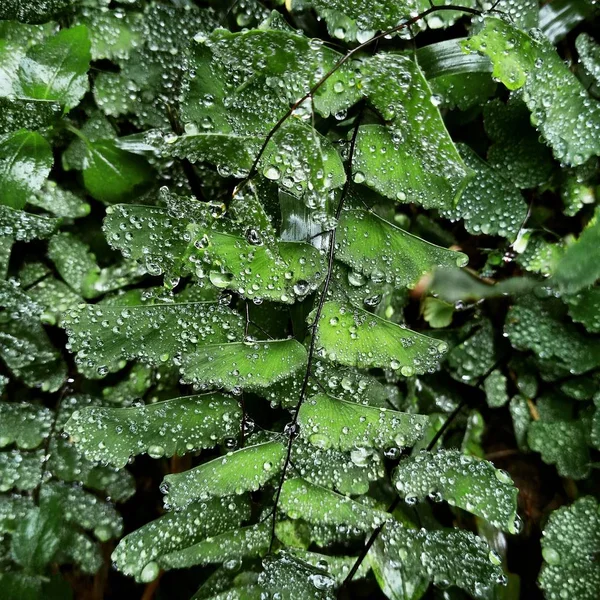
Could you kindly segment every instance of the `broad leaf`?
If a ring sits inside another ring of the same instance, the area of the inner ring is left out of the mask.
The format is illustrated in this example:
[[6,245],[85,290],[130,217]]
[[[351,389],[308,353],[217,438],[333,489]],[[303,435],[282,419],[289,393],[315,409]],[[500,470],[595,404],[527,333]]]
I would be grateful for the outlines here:
[[64,106],[66,112],[77,105],[88,89],[88,80],[87,73],[91,57],[88,31],[85,26],[78,26],[68,29],[63,29],[42,43],[32,47],[21,62],[19,72],[19,78],[23,92],[29,98],[55,101]]
[[30,452],[22,452],[15,450],[7,452],[0,452],[0,492],[6,492],[12,489],[20,491],[32,491],[37,487],[42,479],[44,460],[44,453],[43,449]]
[[498,408],[503,406],[508,402],[509,398],[507,392],[507,378],[501,371],[496,369],[489,374],[484,381],[484,390],[486,394],[486,398],[488,405],[492,408]]
[[600,47],[594,39],[586,33],[582,33],[577,38],[575,43],[579,57],[585,68],[596,81],[596,83],[600,82]]
[[363,42],[374,36],[377,31],[391,29],[399,24],[418,8],[418,0],[402,0],[392,3],[381,0],[352,0],[345,2],[338,0],[292,0],[292,7],[299,8],[313,8],[317,13],[327,24],[329,34],[335,38]]
[[28,200],[29,196],[39,190],[48,175],[53,164],[52,150],[47,142],[39,133],[23,130],[11,134],[0,136],[0,203],[18,209],[23,208]]
[[227,437],[235,437],[239,434],[241,410],[234,399],[218,394],[209,394],[172,399],[145,406],[123,408],[95,407],[85,408],[75,411],[65,426],[65,430],[83,454],[89,459],[109,463],[117,467],[124,467],[131,457],[145,453],[154,458],[184,454],[191,451],[213,447]]
[[279,508],[292,519],[304,519],[310,523],[337,526],[343,525],[367,532],[376,528],[392,517],[388,513],[368,506],[299,478],[293,478],[284,482],[281,491]]
[[317,329],[317,346],[323,355],[333,362],[361,368],[378,367],[399,370],[405,376],[426,372],[437,364],[441,356],[447,349],[447,344],[401,327],[365,311],[331,301],[325,303]]
[[230,391],[255,390],[265,388],[289,376],[306,365],[307,355],[305,348],[296,339],[242,342],[203,345],[194,352],[186,354],[182,359],[181,372],[184,380],[200,388],[220,388]]
[[565,297],[565,301],[569,308],[569,314],[573,320],[582,324],[591,333],[600,333],[600,287],[594,287],[587,290],[584,290],[572,296]]
[[[600,126],[600,103],[588,95],[584,87],[567,67],[548,40],[540,33],[534,32],[532,37],[501,19],[487,17],[482,30],[464,45],[468,50],[479,51],[489,56],[494,66],[493,74],[510,90],[523,89],[523,98],[532,114],[532,121],[552,148],[557,159],[569,165],[581,165],[592,156],[600,154],[600,138],[596,133]],[[510,38],[512,47],[506,49],[506,41]]]
[[0,326],[0,356],[13,375],[31,387],[38,387],[45,391],[53,392],[59,389],[66,377],[67,368],[61,355],[51,342],[40,322],[42,307],[34,302],[14,285],[0,281],[0,306],[5,308]]
[[14,442],[19,449],[32,449],[38,447],[50,434],[54,417],[49,409],[25,402],[19,403],[9,403],[1,402],[0,407],[0,447],[4,447]]
[[463,254],[444,249],[424,241],[391,224],[372,213],[359,210],[351,210],[343,213],[338,223],[336,241],[339,245],[336,250],[336,258],[352,267],[354,271],[374,280],[384,280],[398,287],[414,285],[424,274],[436,268],[464,267],[469,259]]
[[51,125],[61,113],[60,105],[57,102],[49,100],[37,100],[25,98],[6,98],[0,97],[0,134],[8,133],[22,129],[35,130]]
[[238,495],[246,491],[255,491],[279,473],[283,467],[286,454],[286,446],[278,441],[271,441],[243,448],[184,472],[165,476],[162,486],[165,504],[176,509],[187,506],[191,502],[204,500],[216,496]]
[[494,468],[490,462],[466,455],[457,450],[443,450],[436,453],[422,452],[413,457],[402,460],[393,475],[394,484],[407,501],[424,500],[428,495],[435,501],[445,501],[483,518],[499,529],[516,533],[517,507],[516,500],[518,491],[507,473]]
[[[445,127],[438,108],[431,101],[432,93],[418,65],[406,57],[394,54],[377,54],[362,67],[364,92],[375,109],[389,125],[365,125],[359,128],[353,165],[353,178],[356,183],[363,183],[387,197],[400,202],[410,202],[420,204],[426,208],[450,209],[464,188],[471,174],[463,162]],[[398,85],[396,81],[402,81],[404,85]]]
[[291,461],[294,467],[294,472],[313,484],[337,491],[344,495],[355,495],[367,493],[371,482],[375,481],[384,477],[385,473],[382,457],[379,453],[368,447],[361,447],[353,449],[349,452],[342,452],[332,447],[324,448],[320,445],[314,445],[304,440],[302,436],[294,441],[291,452]]
[[487,159],[490,166],[506,175],[506,178],[519,188],[533,188],[546,182],[549,178],[553,167],[551,153],[547,147],[540,143],[538,134],[531,125],[528,110],[524,103],[515,99],[504,105],[500,100],[495,99],[484,106],[484,123],[487,134],[493,142],[488,150]]
[[410,529],[395,521],[390,521],[384,526],[381,536],[370,556],[376,572],[384,555],[387,568],[392,571],[387,577],[397,573],[398,583],[408,591],[421,590],[417,597],[424,592],[422,580],[431,581],[441,587],[454,585],[464,590],[475,598],[486,598],[496,583],[504,583],[506,579],[500,566],[500,559],[481,538],[468,531],[460,530],[446,530],[428,531],[423,528],[419,530]]
[[165,555],[159,558],[158,563],[163,569],[177,569],[190,567],[196,565],[202,565],[217,563],[233,564],[245,558],[255,558],[264,556],[268,552],[271,539],[271,528],[268,522],[239,528],[216,535],[185,548]]
[[243,330],[242,318],[226,307],[214,302],[122,306],[116,305],[87,305],[72,311],[65,320],[71,350],[76,353],[76,358],[79,368],[87,377],[98,378],[122,368],[124,360],[138,359],[151,364],[158,364],[190,351],[198,345],[225,342],[241,335]]
[[43,2],[23,2],[20,0],[6,0],[0,8],[0,19],[15,20],[25,23],[43,23],[57,16],[69,8],[73,4],[73,0],[46,0]]
[[345,451],[372,448],[380,450],[392,447],[402,448],[412,446],[422,435],[428,420],[426,416],[409,414],[383,408],[373,408],[320,394],[305,401],[302,406],[298,415],[301,435],[311,444],[323,449],[333,448]]
[[513,347],[522,350],[531,350],[540,358],[553,361],[556,366],[565,369],[573,375],[586,372],[600,365],[600,340],[585,335],[572,323],[560,321],[565,308],[551,299],[542,300],[526,296],[522,301],[510,308],[504,329]]
[[102,140],[87,143],[87,153],[84,159],[82,172],[84,185],[91,196],[100,201],[110,204],[138,196],[143,189],[148,184],[150,176],[150,169],[146,160],[139,156],[118,148],[113,140]]
[[454,220],[463,219],[465,228],[472,234],[500,235],[513,240],[524,222],[527,214],[527,207],[521,194],[512,181],[504,176],[502,172],[491,167],[484,161],[468,146],[461,144],[459,150],[468,167],[474,171],[475,176],[467,185],[465,190],[455,207],[445,211],[443,215]]
[[40,491],[40,503],[42,507],[49,503],[56,502],[60,505],[61,518],[84,529],[93,531],[95,536],[102,541],[121,536],[123,527],[122,518],[113,505],[101,500],[96,496],[76,485],[69,485],[61,482],[53,481],[45,484]]
[[491,80],[488,74],[493,70],[489,59],[475,54],[467,55],[463,52],[459,39],[451,39],[431,44],[418,49],[416,55],[417,62],[423,71],[431,88],[435,102],[444,108],[458,108],[464,111],[475,105],[483,104],[496,91],[496,83]]
[[275,556],[267,556],[263,561],[263,570],[258,579],[261,589],[266,590],[266,594],[278,596],[282,600],[334,600],[335,596],[333,590],[335,583],[329,574],[320,567],[315,567],[287,553],[282,553]]
[[540,453],[543,461],[549,464],[555,464],[559,475],[575,479],[582,479],[590,475],[591,461],[588,447],[589,429],[582,421],[560,420],[544,421],[540,420],[530,423],[528,430],[527,439],[530,449]]
[[594,283],[600,276],[600,265],[596,257],[597,248],[600,243],[600,210],[596,210],[592,219],[576,241],[568,246],[556,266],[554,273],[554,279],[562,291],[570,293],[576,292]]
[[150,582],[158,576],[160,568],[157,562],[161,557],[191,546],[208,537],[218,535],[228,530],[237,528],[249,515],[249,502],[243,497],[215,499],[205,503],[189,505],[185,511],[166,514],[124,537],[112,554],[112,558],[122,572],[133,577],[140,582]]
[[55,230],[60,222],[56,219],[50,218],[14,209],[8,206],[0,205],[0,236],[7,236],[12,238],[17,241],[23,241],[28,242],[34,239],[43,239],[49,237]]
[[558,600],[565,597],[570,597],[582,600],[593,600],[597,595],[597,591],[600,585],[600,567],[597,561],[597,556],[600,551],[600,514],[597,501],[591,496],[586,496],[577,500],[570,506],[562,507],[552,512],[542,535],[542,554],[544,562],[539,578],[539,584],[547,598],[551,600]]
[[70,286],[76,292],[87,298],[92,297],[96,295],[94,287],[100,275],[100,269],[93,255],[86,244],[74,235],[66,232],[61,232],[52,237],[48,245],[48,256],[54,263],[60,275]]

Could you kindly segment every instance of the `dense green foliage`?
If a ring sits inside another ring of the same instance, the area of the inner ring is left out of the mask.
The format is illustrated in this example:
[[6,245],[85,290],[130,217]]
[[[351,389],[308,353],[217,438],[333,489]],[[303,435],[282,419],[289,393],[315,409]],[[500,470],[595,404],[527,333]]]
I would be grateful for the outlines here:
[[0,593],[7,600],[86,598],[250,599],[421,598],[504,600],[524,598],[595,600],[600,592],[600,490],[593,476],[600,448],[600,174],[600,22],[595,0],[532,0],[464,1],[461,6],[418,0],[38,0],[5,0],[0,7]]

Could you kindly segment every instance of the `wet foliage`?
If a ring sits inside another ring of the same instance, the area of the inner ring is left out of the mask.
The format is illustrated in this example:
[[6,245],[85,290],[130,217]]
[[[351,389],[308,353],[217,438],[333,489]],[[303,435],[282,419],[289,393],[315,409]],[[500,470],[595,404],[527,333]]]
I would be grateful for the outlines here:
[[599,9],[595,0],[465,0],[461,5],[423,0],[44,0],[4,1],[0,9],[0,595],[8,600],[149,598],[183,600],[383,598],[595,600],[600,594],[600,490],[596,477],[600,447],[600,70]]

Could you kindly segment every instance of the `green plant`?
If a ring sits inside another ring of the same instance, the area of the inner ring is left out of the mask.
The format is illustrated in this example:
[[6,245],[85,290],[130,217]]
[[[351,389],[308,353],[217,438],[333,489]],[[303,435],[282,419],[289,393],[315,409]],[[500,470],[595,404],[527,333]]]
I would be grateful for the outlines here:
[[[417,0],[312,0],[211,2],[135,0],[55,0],[46,2],[4,2],[0,13],[0,116],[0,393],[0,581],[5,598],[69,598],[81,573],[98,573],[93,594],[120,598],[130,584],[101,570],[110,551],[117,570],[147,587],[145,598],[157,592],[167,598],[318,598],[384,596],[393,599],[531,597],[538,568],[520,567],[512,557],[523,536],[534,540],[544,518],[539,586],[547,598],[595,599],[600,585],[598,484],[591,478],[600,444],[600,265],[597,191],[600,148],[600,47],[589,32],[598,24],[594,0],[561,0],[540,7],[536,0],[465,1],[460,6]],[[531,463],[554,493],[532,517],[517,489],[527,485],[508,456]],[[148,490],[160,483],[165,506],[158,508]],[[167,573],[186,568],[175,591]]]

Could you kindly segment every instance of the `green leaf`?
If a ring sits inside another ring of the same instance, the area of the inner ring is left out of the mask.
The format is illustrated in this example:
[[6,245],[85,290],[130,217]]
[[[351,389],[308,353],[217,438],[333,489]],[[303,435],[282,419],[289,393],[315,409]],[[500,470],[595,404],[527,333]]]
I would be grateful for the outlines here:
[[312,484],[300,478],[286,480],[281,489],[279,505],[280,510],[293,519],[303,519],[311,523],[338,526],[352,527],[365,532],[371,531],[392,517],[382,510],[375,509],[329,490]]
[[371,449],[362,447],[354,449],[350,452],[342,452],[332,447],[326,448],[314,445],[304,440],[302,435],[294,441],[291,452],[291,459],[295,471],[304,479],[315,485],[335,490],[344,495],[355,495],[367,493],[371,482],[381,479],[385,474],[383,460],[379,454]]
[[[356,183],[361,183],[396,201],[417,203],[426,208],[451,209],[471,176],[447,131],[438,109],[431,100],[432,93],[418,65],[406,57],[394,54],[378,54],[363,65],[363,86],[369,102],[389,125],[364,125],[359,128],[353,165],[353,178]],[[402,86],[397,85],[397,80],[407,82]]]
[[204,500],[216,496],[238,495],[246,491],[256,491],[282,470],[286,454],[286,446],[278,441],[271,441],[243,448],[184,472],[165,476],[162,486],[165,505],[177,509],[187,506],[191,502]]
[[514,432],[518,447],[522,451],[528,451],[527,438],[527,432],[532,420],[531,412],[526,398],[520,395],[517,395],[510,400],[509,408],[513,425]]
[[536,280],[523,277],[513,277],[497,282],[492,285],[471,275],[467,270],[450,269],[436,271],[430,284],[430,290],[445,301],[452,304],[459,302],[474,302],[484,299],[512,295],[517,296],[532,291],[537,284]]
[[212,448],[227,437],[236,437],[239,433],[241,412],[236,401],[232,398],[218,394],[208,394],[168,400],[149,405],[125,408],[91,407],[75,411],[65,426],[65,430],[82,453],[91,460],[106,462],[121,468],[127,464],[131,457],[145,453],[154,458],[177,455],[205,448]]
[[544,561],[538,582],[548,600],[558,600],[566,596],[583,600],[594,600],[600,585],[600,567],[597,562],[597,556],[600,551],[600,514],[597,501],[591,496],[586,496],[577,500],[570,506],[562,507],[552,512],[542,534],[542,554]]
[[13,534],[11,542],[11,554],[15,561],[30,572],[43,572],[45,567],[50,563],[59,549],[62,539],[60,508],[58,502],[50,501],[38,507],[33,507],[18,525]]
[[390,3],[383,0],[352,0],[345,2],[338,0],[294,0],[291,6],[298,5],[302,8],[313,8],[326,23],[330,35],[339,39],[363,42],[374,36],[377,31],[391,29],[400,23],[418,7],[417,0],[401,0],[397,2]]
[[10,237],[17,241],[23,241],[28,242],[34,239],[43,239],[49,237],[55,230],[59,224],[59,220],[14,209],[8,206],[0,205],[0,235]]
[[38,305],[43,306],[44,310],[40,318],[43,323],[50,325],[54,325],[61,323],[66,313],[75,308],[83,302],[82,298],[71,290],[66,284],[52,277],[46,277],[28,289],[27,293]]
[[[245,228],[238,234],[239,225],[232,221],[215,217],[210,211],[223,210],[220,206],[194,201],[183,202],[181,198],[165,195],[169,208],[117,205],[109,208],[104,224],[109,243],[128,257],[135,259],[152,275],[164,274],[170,278],[192,274],[202,282],[207,277],[218,289],[232,289],[246,298],[262,299],[291,304],[316,290],[325,277],[326,271],[322,256],[317,249],[306,243],[278,241],[271,245],[254,228]],[[227,233],[217,230],[224,229]]]
[[336,258],[352,267],[354,271],[374,280],[384,280],[398,288],[416,284],[422,275],[436,268],[464,267],[469,260],[465,254],[451,251],[426,242],[391,224],[372,213],[360,210],[351,210],[343,212],[338,224],[336,241],[339,245],[336,250]]
[[0,306],[6,309],[0,322],[0,357],[16,378],[21,380],[30,387],[38,387],[45,391],[54,392],[60,388],[66,377],[66,365],[61,355],[51,342],[39,320],[43,309],[11,283],[0,281]]
[[291,555],[281,553],[275,556],[267,556],[263,561],[263,570],[258,579],[261,588],[271,595],[278,595],[283,600],[334,600],[335,596],[333,590],[335,583],[329,574],[321,568],[317,568]]
[[553,361],[553,364],[568,371],[573,375],[584,373],[600,365],[600,340],[585,335],[572,323],[563,321],[564,309],[563,305],[550,299],[542,300],[529,296],[510,308],[506,319],[505,332],[513,346],[520,350],[531,350],[540,358]]
[[597,209],[592,219],[575,242],[568,246],[556,266],[554,273],[554,280],[562,291],[569,293],[574,293],[594,283],[600,276],[600,266],[596,256],[598,245],[600,241],[600,210]]
[[214,302],[192,302],[186,303],[143,305],[86,305],[71,312],[64,320],[69,338],[70,349],[76,353],[76,360],[80,371],[90,378],[104,377],[107,373],[117,371],[123,367],[122,361],[136,359],[151,364],[160,364],[191,351],[198,345],[226,342],[242,335],[243,325],[241,317],[226,307]]
[[74,193],[58,186],[55,182],[47,180],[43,185],[41,190],[34,195],[28,198],[28,203],[51,213],[59,217],[64,217],[76,219],[87,216],[90,212],[90,204]]
[[37,447],[50,435],[53,419],[51,411],[43,406],[39,406],[25,402],[19,403],[9,403],[1,402],[0,407],[0,447],[4,447],[14,442],[19,449],[32,449]]
[[564,299],[569,308],[569,315],[575,321],[583,324],[587,331],[591,333],[600,333],[600,287],[594,287],[570,296],[566,296]]
[[246,297],[262,299],[291,304],[316,290],[326,275],[326,267],[318,250],[306,243],[294,242],[279,242],[276,248],[280,257],[271,248],[246,241],[255,239],[250,231],[247,239],[216,232],[206,234],[207,242],[206,255],[211,264],[215,267],[209,274],[210,282],[218,288],[233,290]]
[[20,0],[6,0],[0,8],[0,20],[16,20],[25,23],[43,23],[49,21],[60,14],[72,5],[73,0],[46,0],[43,2],[23,2]]
[[324,304],[317,330],[317,347],[330,361],[360,368],[378,367],[398,370],[407,377],[416,373],[423,373],[437,364],[441,356],[447,349],[447,344],[401,327],[363,310],[346,306],[339,302],[330,301]]
[[575,27],[583,20],[590,17],[593,13],[594,5],[592,1],[588,0],[554,0],[554,1],[543,5],[539,11],[539,27],[548,38],[552,44],[556,44],[562,39]]
[[[116,117],[127,114],[140,129],[169,126],[167,106],[177,106],[182,76],[187,70],[187,48],[194,35],[211,32],[218,24],[212,11],[198,8],[192,3],[172,4],[151,2],[144,5],[137,33],[140,42],[128,52],[128,58],[114,58],[120,68],[119,73],[109,72],[99,73],[94,82],[94,95],[97,105],[106,115]],[[113,31],[109,36],[103,37],[103,42],[115,35]],[[119,47],[111,45],[111,51],[116,52]],[[132,18],[132,12],[128,11],[127,16]]]
[[590,475],[591,463],[588,446],[589,428],[580,421],[566,421],[560,420],[547,422],[539,420],[531,423],[528,429],[527,441],[530,448],[541,454],[542,460],[548,464],[555,464],[559,475],[575,479],[582,479]]
[[374,448],[380,450],[392,447],[404,448],[411,446],[420,439],[428,422],[427,416],[410,414],[382,408],[374,408],[343,400],[339,400],[320,393],[304,402],[298,414],[301,435],[312,445],[325,449],[332,447],[344,451],[350,451],[355,449]]
[[151,170],[146,160],[139,156],[118,148],[113,140],[102,140],[87,143],[87,153],[84,160],[82,172],[84,185],[89,194],[96,199],[109,204],[119,202],[125,199],[138,196],[148,184],[151,174]]
[[486,394],[486,398],[488,405],[492,408],[498,408],[504,406],[509,400],[507,392],[507,377],[499,370],[495,368],[484,381],[484,390]]
[[86,298],[95,297],[95,285],[100,275],[100,269],[93,255],[86,244],[74,235],[66,232],[61,232],[52,237],[48,245],[48,257],[53,261],[58,272],[74,291]]
[[[379,562],[375,553],[384,555],[388,568],[393,571],[387,576],[396,575],[407,591],[422,589],[423,579],[445,588],[449,585],[457,586],[476,598],[486,598],[495,584],[505,582],[505,577],[500,566],[501,560],[482,539],[471,532],[462,530],[444,530],[428,531],[423,528],[418,530],[410,529],[395,521],[389,521],[384,527],[380,537],[370,555],[371,561]],[[421,596],[408,596],[402,595],[401,598]]]
[[441,102],[441,106],[449,108],[457,107],[464,111],[474,105],[482,104],[495,92],[496,84],[487,75],[492,72],[492,66],[488,57],[475,54],[465,54],[461,45],[462,39],[451,39],[424,46],[417,50],[416,57],[418,63],[426,77],[437,102]]
[[[72,482],[100,492],[106,496],[110,497],[116,502],[126,502],[135,492],[135,481],[132,475],[125,469],[117,470],[107,466],[103,466],[89,460],[85,457],[68,437],[56,434],[50,439],[48,469],[54,477],[66,482]],[[98,400],[86,395],[74,395],[66,398],[61,402],[55,425],[55,432],[62,432],[66,424],[74,412],[90,407],[98,406]]]
[[52,151],[47,141],[38,133],[25,130],[21,130],[14,133],[0,136],[0,203],[10,207],[19,209],[24,207],[30,195],[38,191],[47,177],[53,164]]
[[184,511],[175,513],[168,513],[124,537],[111,556],[120,571],[135,578],[139,582],[150,582],[158,576],[160,569],[157,560],[164,556],[191,546],[208,537],[213,537],[231,529],[237,528],[249,515],[250,509],[248,500],[244,497],[229,497],[191,505]]
[[512,181],[505,177],[502,172],[491,167],[484,161],[468,146],[460,143],[459,148],[461,155],[468,167],[474,171],[475,176],[467,185],[455,208],[444,211],[443,215],[453,220],[463,219],[465,228],[471,233],[475,234],[498,235],[514,240],[527,215],[527,207],[521,194]]
[[393,482],[400,493],[411,502],[425,499],[428,495],[436,501],[445,501],[483,518],[499,529],[513,533],[517,533],[517,489],[507,473],[494,468],[490,462],[466,455],[456,450],[442,450],[435,453],[421,452],[415,456],[402,460],[393,475]]
[[32,47],[21,62],[19,72],[19,78],[23,92],[28,98],[57,101],[65,107],[65,113],[77,105],[89,87],[87,73],[91,57],[88,31],[85,26],[79,26],[68,29],[63,29],[42,43]]
[[93,530],[95,536],[101,541],[106,541],[111,538],[119,537],[122,533],[123,525],[121,516],[112,504],[103,501],[93,494],[76,485],[69,485],[61,482],[53,481],[45,484],[40,491],[40,505],[43,509],[48,503],[57,502],[60,508],[61,518],[65,521],[87,530]]
[[305,366],[307,361],[307,353],[303,345],[293,339],[203,345],[194,352],[185,355],[182,360],[181,371],[183,379],[197,387],[204,388],[208,387],[224,389],[238,393],[243,390],[260,390],[284,379]]
[[553,164],[550,150],[539,141],[539,135],[531,125],[528,111],[526,105],[522,102],[514,99],[506,104],[495,98],[483,107],[485,131],[493,142],[488,150],[487,159],[489,165],[498,171],[502,172],[519,189],[537,187],[548,180],[552,172]]
[[0,97],[0,134],[13,132],[21,129],[36,130],[51,125],[61,113],[60,105],[54,101],[46,100],[37,100],[25,98],[6,98]]
[[[485,21],[484,28],[475,36],[465,43],[465,49],[482,52],[490,57],[494,66],[493,74],[510,90],[523,89],[523,98],[532,114],[532,121],[552,148],[557,159],[569,165],[581,165],[592,156],[600,154],[600,140],[594,132],[600,127],[600,104],[589,96],[583,86],[566,66],[549,41],[538,32],[532,37],[500,19],[487,17]],[[511,40],[508,49],[506,40]]]
[[451,324],[454,313],[454,305],[448,303],[437,298],[429,297],[423,301],[423,319],[433,328],[444,328]]
[[600,46],[596,43],[592,37],[585,33],[581,33],[577,38],[575,42],[576,47],[579,57],[585,68],[596,81],[596,83],[600,82]]
[[44,461],[44,453],[43,449],[30,452],[20,452],[16,450],[8,452],[0,452],[0,492],[6,492],[13,489],[20,491],[31,491],[35,489],[41,481]]
[[164,555],[157,562],[163,569],[187,568],[197,565],[205,565],[213,563],[220,563],[231,564],[246,558],[255,558],[264,556],[268,552],[271,538],[271,527],[269,523],[258,523],[260,524],[243,527],[216,535],[181,550]]
[[76,17],[76,23],[84,25],[88,28],[91,45],[91,57],[94,61],[105,59],[114,60],[127,59],[133,49],[143,43],[140,34],[143,18],[140,13],[132,12],[127,12],[121,8],[116,8],[112,10],[99,10],[95,8],[88,8],[84,6],[81,11]]

